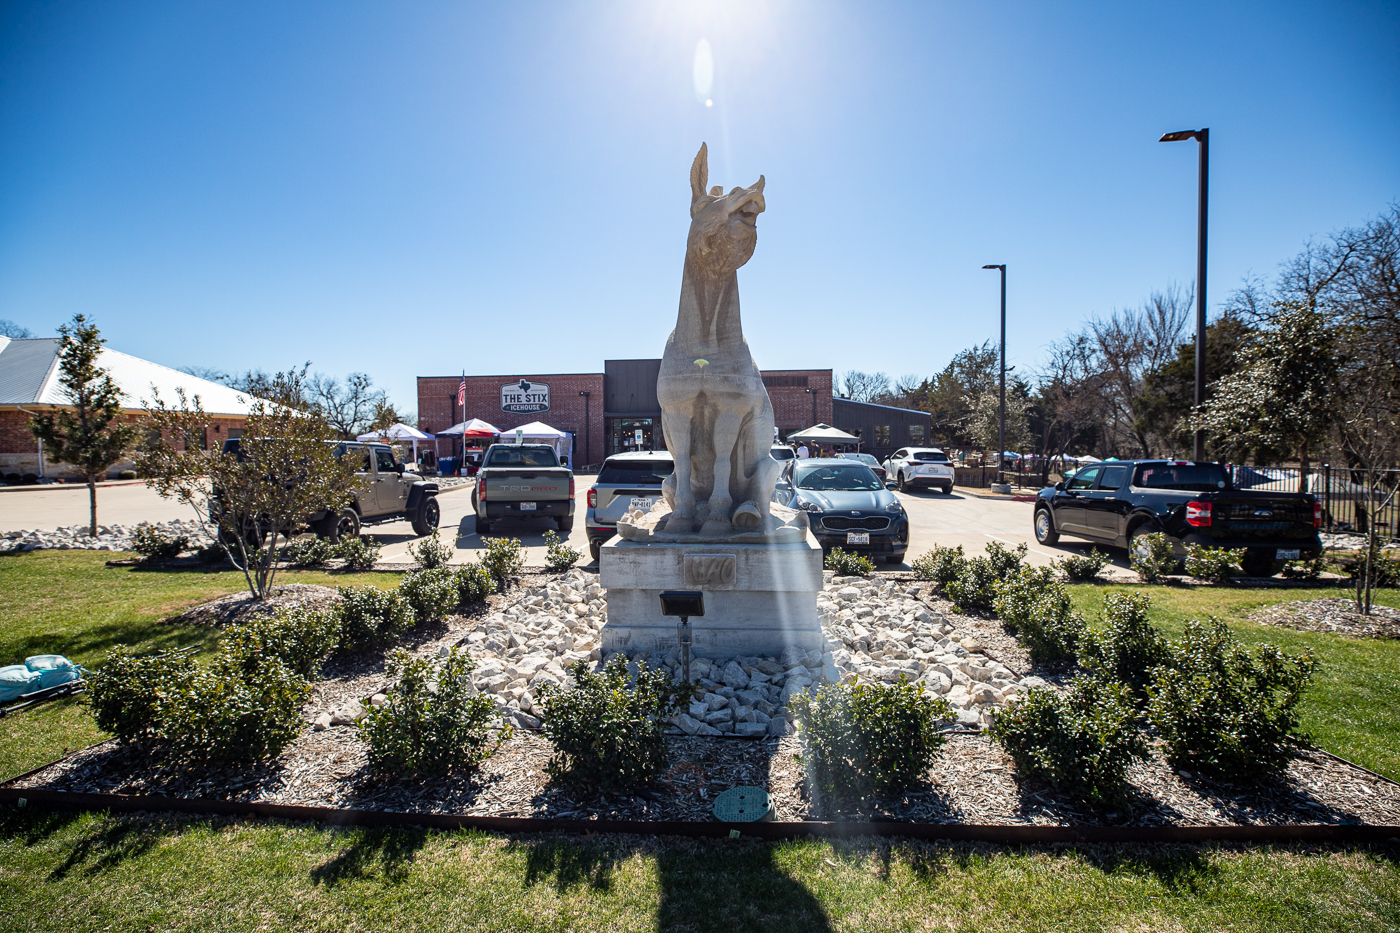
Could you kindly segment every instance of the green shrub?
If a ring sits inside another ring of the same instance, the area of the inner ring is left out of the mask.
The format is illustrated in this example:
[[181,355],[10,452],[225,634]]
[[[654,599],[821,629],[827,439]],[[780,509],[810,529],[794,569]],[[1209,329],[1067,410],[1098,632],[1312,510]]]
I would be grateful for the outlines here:
[[476,563],[469,563],[457,569],[454,575],[457,588],[458,605],[471,606],[497,591],[496,582],[489,572]]
[[936,546],[923,554],[910,565],[918,579],[930,581],[941,589],[958,577],[966,561],[962,545],[951,547]]
[[547,530],[544,535],[544,539],[547,545],[546,568],[553,572],[561,572],[569,569],[581,558],[582,554],[580,550],[569,546],[561,540],[557,532],[553,530]]
[[415,624],[415,612],[405,595],[398,590],[380,590],[370,586],[337,588],[341,601],[336,613],[340,626],[338,641],[340,653],[357,653],[394,643]]
[[126,469],[118,472],[117,479],[120,480],[134,480],[138,478],[137,471],[132,469]]
[[99,729],[113,735],[123,744],[160,739],[162,733],[158,710],[161,697],[183,691],[196,671],[192,649],[165,651],[139,657],[126,645],[111,650],[102,664],[87,676],[88,687],[84,696]]
[[1017,575],[996,584],[994,606],[999,616],[1025,646],[1033,660],[1040,663],[1051,663],[1074,657],[1085,628],[1083,620],[1075,610],[1068,590],[1063,583],[1055,580],[1050,567],[1025,567]]
[[1182,639],[1171,643],[1169,662],[1158,668],[1149,695],[1147,718],[1161,736],[1172,764],[1228,778],[1249,778],[1279,770],[1291,758],[1298,719],[1297,704],[1317,665],[1310,651],[1302,656],[1289,656],[1273,645],[1261,645],[1252,652],[1238,643],[1223,622],[1215,619],[1208,622],[1187,621]]
[[480,564],[497,582],[499,588],[504,589],[508,585],[510,578],[520,573],[524,566],[526,555],[526,551],[519,539],[499,537],[483,538],[487,551],[480,559]]
[[1176,570],[1177,562],[1170,538],[1162,532],[1154,532],[1141,537],[1146,553],[1140,554],[1130,552],[1132,569],[1137,572],[1144,583],[1157,583]]
[[353,571],[364,571],[372,568],[378,560],[381,548],[377,541],[372,536],[362,535],[357,537],[342,539],[335,549],[335,556],[344,561],[345,569]]
[[310,679],[319,672],[322,662],[336,649],[340,623],[334,612],[312,610],[298,605],[279,609],[271,615],[260,616],[228,630],[221,640],[221,649],[250,673],[268,659],[277,659],[299,676]]
[[497,719],[491,699],[475,693],[470,677],[475,663],[462,651],[454,647],[443,660],[416,658],[401,649],[395,651],[389,663],[389,673],[397,679],[385,705],[371,709],[359,725],[359,735],[367,744],[370,769],[380,775],[434,776],[477,766],[513,733],[508,724],[493,741],[490,729]]
[[673,685],[668,670],[639,664],[636,674],[630,676],[626,658],[617,654],[598,672],[590,672],[585,662],[578,662],[569,669],[574,685],[573,690],[549,683],[540,688],[536,709],[542,709],[543,733],[556,750],[545,770],[553,779],[603,790],[628,790],[649,781],[667,768],[664,732],[668,720],[679,711],[691,692],[690,685]]
[[420,568],[428,570],[447,566],[453,554],[453,548],[442,542],[437,528],[433,528],[429,535],[425,537],[415,545],[410,545],[408,549],[410,555]]
[[874,564],[867,558],[856,553],[843,551],[840,547],[834,547],[826,556],[824,562],[824,569],[833,571],[839,576],[866,576],[875,571]]
[[458,582],[452,571],[445,567],[414,571],[405,575],[398,589],[407,600],[418,623],[441,619],[452,613],[458,603]]
[[1147,747],[1135,726],[1135,712],[1123,686],[1094,678],[1078,677],[1067,693],[1033,688],[1018,704],[996,712],[989,732],[1011,756],[1021,775],[1042,777],[1060,791],[1082,800],[1107,806],[1122,801],[1127,788],[1126,775],[1133,759],[1147,755]]
[[172,536],[164,533],[154,526],[146,523],[140,523],[135,530],[132,539],[132,549],[149,561],[175,558],[190,546],[187,536]]
[[1081,661],[1100,677],[1126,686],[1139,707],[1145,702],[1157,667],[1166,661],[1169,655],[1167,642],[1148,621],[1147,614],[1152,599],[1145,594],[1108,593],[1105,598],[1104,627],[1086,636],[1080,655]]
[[1185,570],[1192,577],[1215,583],[1226,583],[1235,573],[1235,569],[1244,553],[1241,549],[1213,548],[1190,543],[1187,547],[1187,556],[1185,560]]
[[222,546],[215,544],[212,545],[200,547],[196,553],[198,560],[202,563],[208,565],[213,565],[227,562],[229,558],[227,553]]
[[301,710],[311,691],[310,685],[276,658],[265,658],[251,671],[245,670],[240,659],[220,652],[208,667],[198,667],[182,689],[160,696],[158,718],[165,743],[181,758],[213,762],[254,760],[276,755],[294,740],[303,726]]
[[1110,562],[1110,556],[1096,548],[1092,548],[1087,554],[1073,554],[1055,562],[1059,570],[1068,582],[1091,582],[1097,579],[1102,571]]
[[1008,550],[998,542],[993,541],[988,544],[984,556],[966,559],[956,578],[946,585],[945,592],[959,609],[965,611],[971,610],[990,611],[994,608],[997,584],[1015,576],[1023,569],[1027,546],[1023,543],[1017,546],[1015,550]]
[[837,809],[859,803],[872,794],[897,794],[915,785],[923,778],[946,738],[939,727],[953,716],[953,709],[943,698],[930,696],[901,677],[897,685],[829,683],[794,696],[790,704],[797,718],[810,787],[818,797],[828,799]]
[[1309,581],[1318,579],[1325,568],[1324,560],[1320,554],[1317,558],[1287,561],[1281,572],[1282,576],[1287,580]]
[[[1394,587],[1400,584],[1400,557],[1393,550],[1387,551],[1378,539],[1375,547],[1370,550],[1373,565],[1372,576],[1372,585],[1378,587]],[[1355,550],[1336,553],[1336,559],[1338,565],[1359,588],[1363,584],[1367,561],[1367,549],[1363,547]]]
[[337,555],[336,546],[329,541],[318,537],[304,537],[293,540],[284,548],[283,557],[294,566],[303,567],[320,566]]

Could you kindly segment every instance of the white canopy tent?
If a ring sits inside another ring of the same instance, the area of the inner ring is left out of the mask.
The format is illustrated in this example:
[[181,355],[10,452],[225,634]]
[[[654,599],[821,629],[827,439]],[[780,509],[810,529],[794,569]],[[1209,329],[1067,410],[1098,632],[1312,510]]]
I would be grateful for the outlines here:
[[520,443],[537,444],[545,444],[553,447],[560,457],[569,456],[572,464],[572,434],[555,428],[542,422],[536,421],[513,428],[508,428],[501,432],[501,443],[515,443],[518,436]]
[[396,423],[388,428],[375,432],[368,433],[357,436],[357,440],[364,442],[380,441],[385,442],[411,442],[413,451],[413,459],[416,464],[418,457],[418,442],[435,440],[434,436],[402,423]]
[[862,439],[824,423],[820,423],[804,430],[788,435],[786,440],[790,442],[825,444],[860,444]]

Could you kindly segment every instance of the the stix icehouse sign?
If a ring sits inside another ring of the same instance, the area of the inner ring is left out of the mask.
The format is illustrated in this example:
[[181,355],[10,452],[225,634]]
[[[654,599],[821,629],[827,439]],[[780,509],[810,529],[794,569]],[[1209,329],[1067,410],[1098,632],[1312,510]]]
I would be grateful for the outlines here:
[[517,382],[503,385],[500,390],[501,411],[511,413],[527,413],[546,412],[550,410],[550,392],[548,384],[530,381],[522,378]]

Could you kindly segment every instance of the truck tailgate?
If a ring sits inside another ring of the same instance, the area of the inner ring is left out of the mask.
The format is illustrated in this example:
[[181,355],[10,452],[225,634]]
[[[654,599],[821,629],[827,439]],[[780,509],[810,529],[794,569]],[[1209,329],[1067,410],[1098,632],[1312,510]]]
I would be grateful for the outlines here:
[[548,470],[502,470],[490,469],[481,474],[479,481],[486,501],[509,501],[530,500],[545,501],[564,500],[569,498],[571,475],[567,470],[554,471]]
[[1314,534],[1312,501],[1300,495],[1285,495],[1238,491],[1219,495],[1213,505],[1212,524],[1231,539],[1311,538]]

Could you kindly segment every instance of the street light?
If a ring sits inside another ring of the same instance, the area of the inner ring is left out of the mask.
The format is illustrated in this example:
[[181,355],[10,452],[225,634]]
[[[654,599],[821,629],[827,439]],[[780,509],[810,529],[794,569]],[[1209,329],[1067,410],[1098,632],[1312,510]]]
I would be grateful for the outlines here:
[[591,462],[588,458],[594,456],[594,427],[588,416],[588,397],[592,392],[585,389],[579,394],[584,396],[584,467]]
[[996,269],[1000,271],[1001,281],[1000,362],[1000,389],[997,467],[998,485],[1004,485],[1005,417],[1006,409],[1005,405],[1006,343],[1006,264],[989,264],[982,267],[984,269]]
[[[1204,404],[1206,373],[1206,295],[1208,162],[1209,128],[1181,131],[1164,134],[1158,142],[1174,142],[1196,139],[1199,144],[1198,219],[1198,239],[1196,284],[1197,300],[1195,353],[1195,384],[1194,399],[1197,410]],[[1193,459],[1199,461],[1205,460],[1205,439],[1203,430],[1197,430],[1194,435]]]

